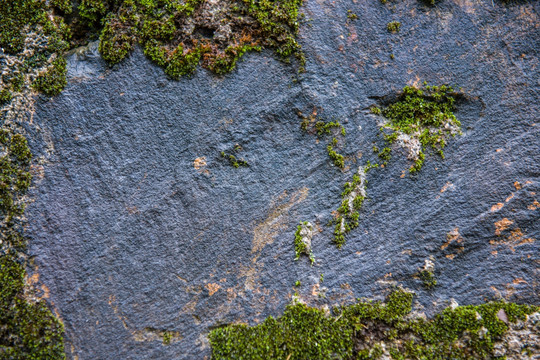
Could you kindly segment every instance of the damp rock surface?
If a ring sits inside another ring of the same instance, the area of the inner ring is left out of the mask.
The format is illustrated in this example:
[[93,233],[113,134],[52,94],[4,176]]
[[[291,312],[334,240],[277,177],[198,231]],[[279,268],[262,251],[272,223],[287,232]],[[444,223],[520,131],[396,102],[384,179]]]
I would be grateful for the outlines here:
[[[295,293],[310,306],[350,303],[357,297],[384,298],[397,283],[416,293],[414,307],[430,316],[451,303],[478,304],[494,298],[539,305],[540,174],[539,71],[540,27],[539,2],[439,1],[433,8],[411,0],[396,2],[306,2],[302,8],[307,20],[300,28],[300,39],[307,59],[306,72],[298,76],[294,68],[277,60],[271,51],[247,54],[232,73],[220,78],[203,69],[178,81],[171,80],[137,49],[125,61],[110,69],[98,55],[96,44],[68,56],[68,85],[57,97],[39,96],[28,133],[34,155],[42,158],[42,170],[35,172],[31,203],[27,207],[29,251],[47,298],[65,324],[68,359],[187,359],[211,357],[206,334],[214,327],[232,323],[257,324],[270,315],[280,315]],[[464,133],[447,141],[444,160],[428,151],[421,172],[410,174],[406,150],[395,148],[387,167],[369,170],[358,227],[347,234],[347,242],[339,251],[333,243],[332,211],[340,207],[342,187],[366,161],[377,162],[372,146],[385,146],[379,134],[379,118],[369,112],[372,105],[383,105],[407,85],[421,86],[424,81],[430,84],[450,84],[466,95],[457,104],[455,113]],[[340,121],[346,129],[344,171],[332,165],[324,142],[301,131],[298,111]],[[294,261],[294,233],[299,221],[310,221],[315,231],[311,245],[316,261]],[[416,275],[427,257],[433,260],[437,285],[427,290]],[[220,153],[229,153],[237,143],[248,166],[233,167]],[[388,33],[386,25],[393,20],[402,23],[398,34]],[[350,9],[359,19],[347,17]]]

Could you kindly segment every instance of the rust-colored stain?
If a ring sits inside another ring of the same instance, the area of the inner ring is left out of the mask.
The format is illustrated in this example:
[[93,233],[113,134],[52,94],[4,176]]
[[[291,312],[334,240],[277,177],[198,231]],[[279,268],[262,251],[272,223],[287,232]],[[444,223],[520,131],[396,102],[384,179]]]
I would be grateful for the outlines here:
[[235,299],[237,295],[234,288],[227,288],[226,291],[227,295],[227,299],[229,302]]
[[536,200],[534,200],[532,204],[531,204],[526,207],[530,210],[535,210],[539,208],[540,208],[540,203]]
[[490,210],[492,212],[494,212],[499,210],[505,205],[502,203],[498,203],[494,205],[493,205]]
[[30,172],[34,180],[39,180],[43,179],[45,175],[44,166],[36,164],[32,164],[30,167]]
[[194,160],[193,165],[196,170],[199,170],[207,165],[206,158],[206,157],[202,156],[204,157],[199,157]]
[[441,246],[441,250],[443,250],[449,246],[452,242],[456,241],[457,243],[461,243],[463,242],[463,238],[461,236],[459,232],[459,227],[457,227],[455,228],[447,234],[447,241],[442,245]]
[[452,183],[448,182],[441,188],[440,193],[443,193],[448,190],[448,188],[455,186]]
[[163,341],[166,332],[168,333],[169,339],[171,343],[181,340],[182,338],[179,332],[175,331],[169,331],[157,329],[149,327],[142,329],[133,329],[133,326],[130,325],[128,319],[122,312],[116,304],[116,299],[115,295],[110,295],[108,301],[109,307],[110,305],[114,313],[121,322],[126,331],[130,333],[134,341],[140,342],[155,341]]
[[[492,245],[507,245],[513,253],[516,247],[534,242],[535,239],[527,237],[520,228],[515,228],[510,231],[510,234],[502,239],[496,240],[491,240],[490,243]],[[509,228],[514,222],[505,218],[500,221],[495,223],[497,229],[495,234],[499,236],[501,232]]]
[[522,283],[527,284],[529,283],[525,280],[521,278],[517,278],[513,280],[512,283],[515,284],[520,284]]
[[129,331],[129,328],[127,323],[127,319],[122,313],[116,304],[116,299],[115,295],[110,295],[109,298],[108,303],[111,307],[112,308],[114,313],[117,317],[122,323],[124,328]]
[[505,202],[509,202],[514,196],[514,195],[512,192],[505,200]]
[[517,181],[515,181],[514,184],[513,184],[516,189],[516,190],[520,190],[522,187],[522,185]]
[[285,191],[272,201],[270,207],[270,213],[265,220],[255,226],[253,232],[253,236],[251,252],[253,256],[249,265],[242,267],[240,276],[245,277],[245,289],[253,291],[258,288],[257,280],[264,263],[258,261],[260,255],[265,246],[272,244],[279,232],[286,229],[286,217],[293,206],[305,200],[308,194],[308,188],[304,187],[290,195]]
[[499,236],[501,233],[503,231],[507,229],[509,229],[507,228],[515,222],[506,218],[504,218],[494,223],[495,227],[496,227],[495,234],[495,235]]
[[217,292],[221,287],[219,284],[215,283],[209,283],[205,285],[208,291],[210,297],[211,296]]

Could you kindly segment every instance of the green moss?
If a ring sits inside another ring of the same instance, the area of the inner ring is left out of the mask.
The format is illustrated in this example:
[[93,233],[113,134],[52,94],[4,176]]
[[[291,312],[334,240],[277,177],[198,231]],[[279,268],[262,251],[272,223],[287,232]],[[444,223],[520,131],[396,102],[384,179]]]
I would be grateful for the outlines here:
[[394,21],[387,24],[387,30],[390,32],[395,33],[399,32],[399,31],[401,24],[399,22],[395,21]]
[[351,11],[353,10],[348,10],[347,13],[347,18],[351,20],[357,20],[358,18],[358,16],[356,14]]
[[[111,64],[119,63],[131,52],[135,43],[140,43],[150,59],[164,68],[167,74],[175,79],[193,73],[199,64],[217,74],[224,74],[233,70],[241,57],[247,52],[258,51],[265,47],[274,49],[282,60],[287,61],[293,56],[297,58],[302,69],[306,60],[296,39],[298,31],[298,10],[302,1],[295,0],[260,1],[256,0],[230,0],[219,4],[223,9],[215,13],[210,20],[203,13],[202,1],[196,0],[181,2],[170,0],[83,0],[79,6],[79,14],[88,26],[98,28],[103,24],[100,37],[100,51],[104,59]],[[197,28],[206,28],[213,32],[224,24],[228,24],[232,31],[224,41],[222,36],[218,42],[212,35],[200,36],[197,32],[187,33],[182,30],[188,21]]]
[[[372,113],[384,116],[388,122],[381,130],[384,138],[388,144],[392,144],[397,138],[400,133],[418,141],[422,147],[410,170],[413,174],[422,168],[424,162],[426,149],[430,149],[444,159],[443,150],[449,137],[461,133],[460,128],[461,124],[454,116],[455,104],[458,94],[454,92],[453,88],[445,85],[437,86],[428,86],[426,83],[424,89],[406,86],[396,101],[381,109],[377,107],[371,107]],[[386,151],[381,158],[386,161],[390,155],[390,151]]]
[[33,85],[37,90],[41,91],[46,94],[52,96],[57,95],[63,90],[66,85],[66,75],[67,71],[66,66],[66,60],[62,57],[61,57],[54,60],[50,68],[44,73],[39,75],[35,81]]
[[25,271],[23,265],[16,261],[13,255],[0,256],[0,324],[3,324],[0,328],[0,353],[4,359],[65,359],[63,340],[63,326],[52,314],[42,301],[34,302],[26,301],[24,293],[24,277]]
[[237,168],[241,167],[239,166],[246,167],[250,165],[243,159],[239,159],[234,155],[232,154],[237,154],[237,156],[240,151],[242,151],[242,147],[240,145],[236,144],[233,149],[227,152],[223,151],[220,152],[220,156],[225,159],[227,159],[230,165],[236,168]]
[[539,307],[500,302],[493,302],[475,306],[469,305],[454,309],[448,308],[430,320],[408,317],[412,307],[413,294],[399,289],[389,294],[384,303],[368,301],[359,302],[352,305],[335,307],[331,314],[299,303],[289,304],[280,318],[269,317],[261,324],[251,327],[244,325],[231,325],[212,330],[209,335],[213,359],[362,359],[375,359],[381,356],[383,352],[382,342],[394,359],[487,359],[492,357],[494,340],[500,339],[507,329],[507,325],[498,319],[496,313],[503,308],[510,322],[525,319],[526,315],[538,311]]
[[418,273],[418,274],[425,288],[430,289],[437,285],[437,281],[433,272],[434,271],[424,270],[426,269],[422,270]]
[[353,343],[352,339],[353,329],[348,326],[345,319],[327,317],[323,311],[308,307],[303,304],[297,303],[287,307],[283,315],[277,319],[269,317],[262,324],[252,327],[244,325],[232,325],[212,330],[209,335],[209,339],[212,346],[212,359],[290,359],[314,359],[350,358],[352,354]]
[[12,92],[7,89],[2,89],[0,92],[0,105],[2,105],[6,104],[10,102],[12,98]]
[[25,137],[20,134],[14,134],[5,129],[0,129],[0,145],[3,149],[4,154],[0,159],[0,213],[2,217],[2,244],[4,251],[0,259],[0,325],[0,354],[7,359],[64,359],[63,330],[62,324],[56,319],[42,301],[35,302],[27,301],[25,296],[24,281],[25,272],[24,263],[17,261],[17,252],[24,251],[26,242],[21,233],[20,218],[24,210],[24,204],[22,198],[29,187],[32,178],[29,169],[32,156]]
[[351,182],[347,182],[341,195],[342,200],[341,205],[336,211],[337,215],[332,222],[334,225],[334,236],[333,241],[339,249],[345,244],[345,235],[359,225],[359,212],[364,202],[366,193],[365,189],[367,182],[365,176],[368,171],[373,168],[378,167],[378,165],[373,165],[368,161],[365,167],[360,169],[358,174],[354,174]]
[[163,345],[169,345],[171,342],[173,335],[172,333],[168,331],[164,331],[163,334]]
[[23,50],[25,38],[25,32],[23,28],[28,25],[38,24],[43,22],[42,16],[45,6],[44,2],[36,0],[12,0],[8,1],[0,1],[0,16],[2,20],[0,23],[0,45],[7,54],[16,54]]
[[[326,135],[333,135],[331,142],[327,145],[327,149],[328,155],[334,165],[342,170],[345,166],[345,157],[337,152],[336,148],[339,144],[338,137],[341,138],[345,137],[346,131],[344,127],[337,120],[328,122],[321,120],[317,120],[312,128],[320,139]],[[302,130],[308,132],[311,124],[308,117],[304,117],[300,114],[302,118],[301,127]]]

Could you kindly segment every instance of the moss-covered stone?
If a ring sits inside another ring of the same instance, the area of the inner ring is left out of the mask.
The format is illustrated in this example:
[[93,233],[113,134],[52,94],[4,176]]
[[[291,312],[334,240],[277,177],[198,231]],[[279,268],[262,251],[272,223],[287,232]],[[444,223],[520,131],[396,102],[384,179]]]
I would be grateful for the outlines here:
[[131,52],[135,43],[141,44],[146,55],[158,65],[164,67],[167,74],[176,79],[184,75],[192,74],[199,64],[217,74],[224,74],[233,70],[237,62],[246,52],[259,51],[264,47],[275,49],[280,58],[287,62],[292,55],[297,58],[302,69],[305,60],[296,38],[298,30],[298,11],[302,0],[257,1],[253,0],[225,0],[212,4],[194,0],[183,3],[170,0],[83,0],[78,9],[82,20],[86,22],[87,26],[96,28],[102,26],[99,50],[105,60],[112,64],[119,63]]
[[24,280],[25,273],[24,262],[20,260],[18,254],[24,252],[26,242],[22,234],[21,217],[24,211],[24,204],[23,197],[30,185],[32,176],[29,171],[30,163],[32,156],[25,137],[6,129],[0,129],[0,143],[3,155],[0,159],[0,210],[1,222],[0,234],[1,238],[0,275],[0,359],[64,359],[63,326],[52,314],[43,301],[28,299],[26,294]]
[[244,325],[231,325],[212,330],[209,335],[213,359],[378,359],[385,353],[395,359],[488,359],[493,356],[493,342],[500,339],[508,327],[504,322],[498,319],[497,314],[501,309],[507,314],[509,323],[524,320],[528,314],[538,311],[538,307],[501,302],[492,302],[476,306],[470,305],[446,309],[432,319],[428,320],[410,315],[412,307],[413,294],[399,289],[389,294],[385,303],[366,301],[347,306],[340,306],[333,309],[333,314],[298,303],[290,304],[280,318],[269,317],[261,324],[251,327]]
[[[425,149],[430,148],[444,159],[443,150],[449,137],[461,134],[461,124],[454,115],[456,98],[460,95],[451,87],[446,85],[436,86],[430,86],[426,84],[423,89],[408,86],[404,87],[402,92],[396,100],[382,109],[375,107],[371,107],[371,112],[376,115],[381,115],[387,120],[381,129],[384,138],[389,145],[397,141],[409,151],[408,157],[415,162],[410,168],[410,172],[416,172],[420,170],[425,160]],[[383,160],[388,161],[391,152],[385,148],[380,155]]]

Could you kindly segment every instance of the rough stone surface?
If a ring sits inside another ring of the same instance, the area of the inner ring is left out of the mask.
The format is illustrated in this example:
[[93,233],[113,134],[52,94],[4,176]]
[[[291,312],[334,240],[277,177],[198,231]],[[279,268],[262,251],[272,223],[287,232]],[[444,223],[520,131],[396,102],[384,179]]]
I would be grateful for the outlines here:
[[[381,298],[397,283],[416,292],[417,307],[429,315],[448,305],[452,298],[461,304],[476,304],[499,297],[521,303],[539,304],[540,172],[540,69],[538,61],[540,42],[539,2],[441,1],[433,8],[412,0],[383,4],[375,0],[351,2],[308,1],[302,9],[308,20],[301,28],[301,42],[308,58],[307,71],[298,82],[293,68],[276,60],[270,52],[248,54],[233,73],[221,78],[199,69],[193,77],[172,82],[137,50],[124,62],[110,70],[97,55],[95,46],[70,56],[68,87],[58,97],[38,99],[32,121],[40,126],[28,128],[34,153],[47,159],[31,194],[35,201],[27,207],[29,245],[40,283],[65,325],[69,359],[189,359],[210,357],[206,334],[212,327],[234,322],[256,323],[271,315],[279,315],[296,290],[305,302],[320,306],[351,301],[360,296]],[[382,146],[376,118],[368,107],[395,95],[404,85],[421,85],[424,80],[433,85],[448,83],[462,88],[467,97],[459,102],[456,113],[464,133],[449,141],[444,159],[429,154],[421,171],[413,176],[404,171],[411,165],[404,150],[395,149],[393,158],[384,169],[373,169],[367,176],[367,198],[360,212],[360,226],[347,235],[347,242],[339,252],[332,243],[331,211],[340,206],[342,186],[366,160],[376,161],[372,146]],[[337,117],[347,130],[344,172],[332,166],[324,144],[301,132],[297,111],[310,112],[315,108],[326,118]],[[294,232],[299,221],[309,221],[320,231],[311,244],[317,262],[294,262]],[[437,286],[427,291],[414,275],[428,257],[433,256]],[[220,153],[239,143],[249,167],[234,168],[220,158]],[[402,22],[399,34],[388,33],[385,25],[392,20]],[[166,331],[175,335],[168,346],[162,340]],[[359,16],[357,21],[346,18],[349,9]],[[301,280],[302,288],[294,289],[295,280]],[[324,285],[326,297],[319,296]]]

